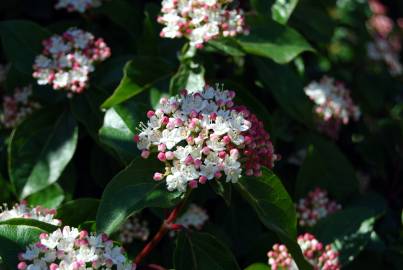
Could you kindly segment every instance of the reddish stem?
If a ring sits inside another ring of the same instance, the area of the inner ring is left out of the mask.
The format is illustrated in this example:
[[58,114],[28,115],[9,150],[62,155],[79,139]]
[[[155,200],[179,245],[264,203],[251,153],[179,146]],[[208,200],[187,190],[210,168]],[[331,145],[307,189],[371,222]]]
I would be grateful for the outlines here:
[[142,260],[152,251],[161,240],[164,236],[171,228],[171,226],[176,219],[182,208],[184,204],[184,201],[183,201],[175,207],[165,220],[163,222],[159,230],[155,235],[153,238],[143,249],[136,257],[134,261],[136,265],[139,265]]

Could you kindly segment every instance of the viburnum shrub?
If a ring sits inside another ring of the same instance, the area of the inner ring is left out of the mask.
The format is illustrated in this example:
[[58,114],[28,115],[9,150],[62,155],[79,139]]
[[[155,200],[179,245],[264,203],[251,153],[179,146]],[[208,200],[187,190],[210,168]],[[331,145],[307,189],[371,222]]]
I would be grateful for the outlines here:
[[26,0],[22,1],[2,0],[0,4],[0,211],[0,270],[271,270],[401,269],[403,249],[401,218],[403,206],[403,112],[402,69],[403,5],[400,1],[372,0],[288,0]]

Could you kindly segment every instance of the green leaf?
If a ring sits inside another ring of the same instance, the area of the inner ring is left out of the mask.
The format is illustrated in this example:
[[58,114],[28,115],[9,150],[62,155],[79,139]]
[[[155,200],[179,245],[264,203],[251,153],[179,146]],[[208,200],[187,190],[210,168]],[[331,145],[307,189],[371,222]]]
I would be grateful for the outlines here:
[[226,183],[219,181],[209,181],[210,186],[211,186],[215,193],[223,198],[227,206],[230,206],[231,204],[232,186],[230,183]]
[[231,38],[219,38],[221,39],[210,40],[207,44],[205,50],[210,51],[215,51],[224,53],[231,56],[237,57],[241,57],[245,55],[245,53],[242,48],[236,41],[235,39]]
[[267,264],[259,263],[255,263],[251,265],[244,269],[245,270],[270,270],[270,268]]
[[26,74],[32,75],[32,67],[35,58],[42,50],[42,41],[52,35],[47,30],[36,24],[30,21],[18,20],[10,20],[8,21],[4,21],[0,23],[0,33],[2,40],[2,44],[4,52],[9,62],[12,62],[14,67]]
[[119,85],[111,96],[102,104],[102,108],[109,108],[122,102],[138,94],[154,85],[156,83],[168,77],[172,72],[171,66],[164,60],[157,57],[137,56],[126,64],[124,70],[124,75]]
[[235,270],[240,269],[230,249],[213,236],[207,233],[189,232],[181,232],[178,237],[174,256],[174,266],[176,270],[229,270],[227,269]]
[[58,110],[54,111],[47,109],[37,113],[25,121],[12,133],[9,148],[9,169],[10,177],[20,199],[24,198],[56,182],[71,159],[75,151],[77,142],[78,130],[75,120],[68,111],[61,112]]
[[52,232],[54,231],[59,227],[48,223],[33,219],[23,218],[14,218],[12,219],[11,219],[3,221],[0,222],[0,226],[3,225],[16,225],[20,226],[22,225],[34,227],[38,228],[47,232]]
[[279,23],[284,24],[286,24],[288,20],[298,3],[298,0],[276,0],[271,9],[272,11],[272,15],[273,19]]
[[328,190],[332,197],[333,197],[339,201],[346,199],[358,190],[358,183],[353,166],[336,145],[318,136],[309,135],[308,140],[311,144],[308,149],[307,155],[299,171],[296,184],[296,194],[298,198],[305,197],[307,193],[317,187],[320,187]]
[[313,229],[315,235],[319,240],[325,244],[332,244],[334,248],[340,252],[340,256],[339,259],[342,266],[346,265],[354,259],[365,247],[369,242],[374,229],[373,227],[376,219],[381,213],[377,213],[373,209],[364,207],[355,207],[353,208],[349,208],[335,213],[320,221]]
[[258,75],[263,84],[270,90],[276,100],[284,111],[298,122],[305,124],[308,126],[313,126],[312,110],[312,104],[304,93],[302,81],[294,71],[289,67],[284,65],[282,66],[274,63],[268,60],[258,58],[254,58],[254,62],[257,70]]
[[65,198],[63,189],[62,189],[58,183],[53,183],[55,184],[50,185],[43,189],[27,197],[27,201],[28,201],[30,205],[40,205],[47,208],[56,208],[63,202],[64,198]]
[[62,220],[64,224],[66,224],[70,226],[77,227],[87,221],[91,221],[95,220],[96,216],[97,209],[99,205],[99,200],[91,198],[81,198],[76,200],[70,201],[64,204],[57,209],[57,213],[56,218]]
[[139,132],[137,130],[141,121],[146,121],[146,106],[131,100],[129,101],[115,106],[107,111],[104,118],[104,122],[102,127],[99,131],[99,137],[101,142],[113,149],[122,162],[126,164],[130,163],[136,156],[139,156],[139,151],[136,144],[133,139],[134,135]]
[[280,179],[269,170],[264,167],[262,177],[243,177],[236,185],[236,187],[241,194],[257,213],[260,220],[266,227],[275,232],[283,243],[287,246],[300,269],[311,269],[303,257],[300,249],[296,241],[296,225],[297,223],[295,207],[290,197],[281,182]]
[[163,171],[163,165],[156,158],[152,157],[148,160],[140,158],[135,159],[129,166],[114,177],[104,190],[98,210],[97,215],[97,230],[100,232],[111,233],[118,229],[121,224],[131,215],[147,207],[167,208],[173,206],[178,200],[181,194],[177,192],[171,192],[167,190],[164,181],[153,181],[153,173]]
[[193,62],[188,63],[182,63],[178,71],[172,78],[170,82],[170,94],[173,95],[179,94],[180,90],[185,89],[191,92],[198,91],[203,88],[205,84],[204,77],[204,73],[205,71],[203,66]]
[[267,18],[260,18],[250,23],[251,27],[251,34],[238,37],[241,46],[247,53],[269,58],[276,62],[281,64],[288,63],[304,51],[314,51],[310,45],[298,32],[291,28],[280,24]]
[[45,231],[35,227],[24,225],[0,225],[0,256],[9,269],[15,269],[19,261],[18,258],[18,254],[24,251],[26,246],[39,240],[39,235]]

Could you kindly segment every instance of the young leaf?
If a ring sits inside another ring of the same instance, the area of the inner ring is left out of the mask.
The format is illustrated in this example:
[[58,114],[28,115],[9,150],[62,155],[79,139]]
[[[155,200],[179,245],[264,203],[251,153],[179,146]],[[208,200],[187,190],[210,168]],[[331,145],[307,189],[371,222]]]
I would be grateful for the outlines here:
[[270,268],[267,264],[259,263],[255,263],[251,265],[244,269],[245,270],[270,270]]
[[181,232],[178,237],[174,257],[174,265],[176,270],[229,270],[227,269],[236,270],[240,270],[237,262],[230,249],[213,236],[207,233],[189,232]]
[[99,205],[99,200],[91,198],[81,198],[76,200],[67,202],[58,208],[56,218],[62,220],[64,224],[69,224],[67,225],[77,227],[81,224],[87,221],[91,221],[95,220],[96,216],[96,212]]
[[336,145],[318,136],[310,135],[308,139],[311,144],[308,149],[307,155],[299,171],[296,184],[296,194],[298,198],[304,197],[310,191],[316,187],[321,187],[329,191],[332,196],[338,200],[341,201],[348,197],[358,190],[358,182],[352,164],[339,149]]
[[272,11],[272,15],[273,19],[279,23],[284,24],[286,24],[288,20],[298,3],[298,0],[276,0],[271,9]]
[[172,72],[171,66],[163,59],[155,57],[137,56],[126,64],[124,68],[124,75],[119,85],[111,96],[102,104],[102,108],[110,108],[136,95],[149,88],[154,84],[168,77]]
[[35,227],[24,225],[8,225],[4,224],[0,226],[0,256],[6,266],[10,269],[16,269],[18,262],[18,254],[24,251],[26,246],[39,240],[39,235],[45,231]]
[[269,170],[264,167],[262,177],[243,177],[235,186],[247,202],[253,207],[261,221],[266,227],[275,232],[283,243],[286,244],[289,250],[300,269],[311,269],[304,259],[297,243],[295,242],[296,238],[296,224],[297,224],[295,207],[290,197],[278,177]]
[[276,62],[281,64],[288,63],[301,53],[305,51],[314,51],[308,42],[298,32],[291,28],[280,24],[267,18],[262,17],[250,22],[251,28],[251,34],[240,36],[238,39],[241,46],[247,53],[269,58]]
[[136,158],[129,166],[114,177],[104,190],[97,213],[97,231],[104,232],[109,234],[117,230],[127,217],[147,207],[152,207],[167,208],[173,206],[178,200],[181,194],[177,192],[171,192],[167,190],[164,181],[157,182],[152,179],[155,172],[161,172],[163,169],[162,163],[152,158],[145,160],[141,158]]
[[65,111],[60,114],[60,110],[52,111],[48,109],[37,113],[25,121],[12,133],[11,140],[8,151],[9,159],[9,171],[11,180],[20,199],[24,198],[38,191],[43,189],[57,181],[64,169],[71,159],[75,151],[78,137],[78,129],[75,120],[69,112]]
[[35,57],[42,51],[42,41],[50,36],[50,32],[38,25],[30,21],[18,20],[10,20],[8,21],[4,21],[0,23],[0,33],[2,40],[3,49],[8,61],[13,63],[13,66],[23,73],[31,75],[32,71],[32,67]]

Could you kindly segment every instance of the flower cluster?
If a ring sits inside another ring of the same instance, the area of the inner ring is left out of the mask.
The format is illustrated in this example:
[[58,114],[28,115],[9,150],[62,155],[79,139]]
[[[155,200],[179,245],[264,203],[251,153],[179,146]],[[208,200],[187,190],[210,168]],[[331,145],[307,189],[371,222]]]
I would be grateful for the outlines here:
[[0,221],[4,221],[17,218],[35,219],[36,220],[47,223],[57,226],[61,225],[61,221],[53,217],[57,214],[55,209],[49,209],[39,206],[33,207],[29,207],[25,201],[23,201],[19,204],[15,204],[12,209],[8,209],[7,204],[0,208],[1,212],[0,213]]
[[399,56],[401,49],[401,38],[394,33],[395,25],[392,19],[387,16],[387,8],[378,0],[370,0],[369,5],[372,12],[372,15],[368,21],[368,25],[373,35],[373,41],[367,44],[368,57],[373,60],[378,61],[384,61],[388,67],[391,75],[401,75],[403,72],[403,67],[400,61]]
[[[304,256],[307,261],[312,265],[314,270],[339,270],[340,268],[338,258],[339,256],[338,252],[333,249],[331,245],[327,245],[323,248],[323,244],[318,241],[312,234],[306,233],[298,237],[298,243],[302,250]],[[269,258],[268,263],[271,267],[272,270],[282,269],[287,270],[297,270],[298,268],[296,264],[289,253],[287,247],[284,245],[279,244],[275,244],[272,250],[267,253]]]
[[67,9],[68,12],[72,12],[76,11],[80,13],[83,13],[90,9],[95,8],[101,6],[102,2],[101,0],[58,0],[54,7],[57,9]]
[[165,26],[160,33],[161,37],[172,38],[185,37],[190,40],[190,47],[202,48],[204,43],[219,36],[234,36],[240,33],[248,34],[248,30],[245,26],[244,18],[242,10],[230,10],[225,7],[234,0],[162,0],[162,14],[157,21]]
[[203,184],[208,180],[219,179],[225,174],[227,182],[237,182],[245,168],[245,174],[259,176],[261,172],[261,166],[272,167],[274,162],[278,157],[274,154],[274,150],[268,134],[264,129],[263,125],[254,114],[250,113],[245,107],[235,107],[233,100],[235,92],[227,90],[218,90],[206,85],[202,91],[190,94],[185,90],[178,96],[160,99],[159,109],[146,113],[149,119],[147,124],[142,124],[142,131],[134,137],[143,158],[148,158],[151,151],[158,151],[157,159],[165,163],[165,173],[158,172],[154,173],[154,180],[159,181],[166,177],[167,188],[171,191],[176,190],[182,192],[186,191],[187,187],[196,188],[198,183]]
[[147,240],[150,234],[150,231],[148,227],[148,223],[146,220],[142,220],[136,215],[131,217],[130,217],[122,226],[120,230],[120,235],[119,233],[120,241],[124,244],[131,244],[134,240],[138,240],[145,241]]
[[309,195],[305,198],[301,198],[296,206],[299,223],[300,226],[313,226],[321,219],[341,209],[341,205],[336,202],[329,199],[327,191],[317,188],[307,194]]
[[209,217],[205,210],[202,208],[194,204],[190,204],[187,210],[177,219],[175,223],[180,225],[184,227],[185,228],[194,228],[198,230],[201,230],[204,224],[208,221]]
[[70,28],[61,35],[55,35],[43,41],[44,49],[42,53],[35,58],[33,77],[37,79],[38,84],[43,85],[50,84],[55,90],[62,89],[71,91],[74,93],[80,93],[88,86],[89,74],[94,71],[94,64],[103,61],[111,55],[110,50],[102,38],[95,39],[91,33],[75,28]]
[[349,90],[346,88],[342,82],[336,81],[332,78],[325,76],[318,82],[314,81],[304,88],[305,93],[315,104],[314,109],[316,113],[321,120],[319,128],[330,135],[336,137],[341,124],[348,124],[349,120],[352,119],[357,121],[361,114],[359,107],[355,106],[350,96]]
[[95,269],[106,269],[129,270],[134,270],[135,266],[126,257],[121,247],[114,245],[113,241],[108,239],[105,234],[97,235],[91,235],[86,231],[80,231],[77,229],[66,226],[62,229],[59,229],[50,234],[42,233],[40,236],[40,241],[27,247],[25,252],[19,254],[18,270],[44,269],[57,270],[71,269],[72,270]]
[[31,114],[36,110],[40,108],[40,104],[32,100],[32,86],[31,85],[24,87],[20,88],[16,88],[12,96],[7,96],[7,95],[3,97],[3,106],[0,120],[3,125],[7,128],[13,128],[23,121],[27,116]]

